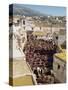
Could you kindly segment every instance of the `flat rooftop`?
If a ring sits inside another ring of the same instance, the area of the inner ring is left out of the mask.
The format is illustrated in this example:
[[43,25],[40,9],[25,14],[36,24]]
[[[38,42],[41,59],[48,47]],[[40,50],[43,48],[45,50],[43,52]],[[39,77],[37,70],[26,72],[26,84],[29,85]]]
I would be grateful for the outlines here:
[[55,58],[56,57],[65,62],[66,62],[66,53],[64,52],[60,53],[55,54]]
[[[31,75],[31,70],[27,63],[26,62],[26,61],[21,58],[16,58],[18,59],[14,59],[13,62],[11,59],[10,64],[13,64],[13,76],[11,73],[10,76],[11,78],[15,78],[27,75]],[[12,68],[12,67],[11,66],[11,68]],[[12,74],[12,71],[11,72]]]

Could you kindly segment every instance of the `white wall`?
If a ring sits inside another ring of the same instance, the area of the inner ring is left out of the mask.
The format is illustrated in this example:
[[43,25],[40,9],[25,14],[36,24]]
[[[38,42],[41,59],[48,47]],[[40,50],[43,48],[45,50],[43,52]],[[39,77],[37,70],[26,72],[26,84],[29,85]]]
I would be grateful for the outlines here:
[[[65,68],[66,67],[66,63],[62,60],[61,60],[54,56],[53,66],[53,70],[55,74],[56,79],[63,83],[66,82],[66,68]],[[58,69],[58,63],[60,65],[60,69]],[[65,64],[65,66],[64,68],[64,66]]]

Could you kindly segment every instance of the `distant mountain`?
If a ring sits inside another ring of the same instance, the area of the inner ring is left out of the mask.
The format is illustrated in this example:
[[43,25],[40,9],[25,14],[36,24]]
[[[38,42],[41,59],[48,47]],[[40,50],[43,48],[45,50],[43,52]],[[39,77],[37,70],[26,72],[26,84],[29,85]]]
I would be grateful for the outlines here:
[[19,15],[32,16],[45,16],[45,15],[39,12],[35,11],[30,8],[28,8],[22,5],[16,4],[13,4],[9,5],[9,15],[13,15],[11,14],[15,15]]

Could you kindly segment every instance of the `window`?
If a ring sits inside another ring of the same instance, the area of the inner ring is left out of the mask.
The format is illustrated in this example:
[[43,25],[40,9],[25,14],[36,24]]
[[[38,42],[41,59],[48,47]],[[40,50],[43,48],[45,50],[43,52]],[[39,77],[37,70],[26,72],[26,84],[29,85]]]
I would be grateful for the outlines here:
[[59,63],[57,68],[59,71],[60,67],[60,66]]
[[25,25],[25,21],[23,21],[24,26]]
[[19,23],[19,20],[17,20],[17,23]]
[[58,36],[56,36],[56,40],[58,40]]

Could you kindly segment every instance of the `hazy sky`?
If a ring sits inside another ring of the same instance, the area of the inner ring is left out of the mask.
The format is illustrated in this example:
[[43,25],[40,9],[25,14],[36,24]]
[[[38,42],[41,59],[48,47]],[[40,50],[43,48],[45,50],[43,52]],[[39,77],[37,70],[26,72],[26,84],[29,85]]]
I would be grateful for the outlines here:
[[50,6],[46,6],[34,5],[23,5],[21,6],[25,6],[34,10],[41,12],[41,13],[50,15],[57,16],[66,16],[66,8],[64,7],[60,7]]

